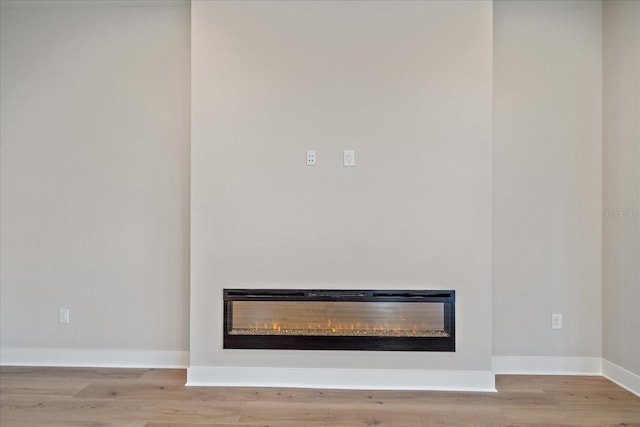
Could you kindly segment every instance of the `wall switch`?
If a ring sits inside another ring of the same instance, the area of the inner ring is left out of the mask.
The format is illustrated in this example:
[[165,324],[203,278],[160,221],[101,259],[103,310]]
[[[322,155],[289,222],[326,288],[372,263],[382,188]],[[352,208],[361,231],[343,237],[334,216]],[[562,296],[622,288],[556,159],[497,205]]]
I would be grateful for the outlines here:
[[552,329],[562,329],[562,314],[552,314],[552,321],[551,325]]
[[69,313],[69,309],[67,308],[63,308],[59,309],[59,323],[66,324],[70,323]]
[[306,155],[306,165],[309,166],[315,166],[316,164],[316,151],[314,150],[307,150]]
[[345,167],[354,167],[355,165],[355,151],[353,150],[344,150],[343,163]]

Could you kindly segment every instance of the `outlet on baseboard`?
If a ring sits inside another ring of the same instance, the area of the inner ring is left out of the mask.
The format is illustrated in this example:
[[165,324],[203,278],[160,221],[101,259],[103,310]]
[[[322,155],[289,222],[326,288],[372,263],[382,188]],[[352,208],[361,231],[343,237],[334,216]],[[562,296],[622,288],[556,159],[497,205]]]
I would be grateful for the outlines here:
[[59,323],[63,324],[67,324],[70,323],[69,313],[69,309],[67,308],[60,308],[59,311]]
[[562,314],[552,314],[552,320],[551,325],[552,329],[562,329]]

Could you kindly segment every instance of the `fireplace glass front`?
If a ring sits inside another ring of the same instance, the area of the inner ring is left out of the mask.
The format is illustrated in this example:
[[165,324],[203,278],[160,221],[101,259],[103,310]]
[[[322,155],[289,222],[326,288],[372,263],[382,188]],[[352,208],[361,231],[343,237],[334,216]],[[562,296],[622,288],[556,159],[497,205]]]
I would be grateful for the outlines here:
[[455,351],[455,291],[412,291],[322,290],[273,290],[229,289],[224,291],[225,304],[224,309],[224,348],[259,349],[371,350],[425,351]]

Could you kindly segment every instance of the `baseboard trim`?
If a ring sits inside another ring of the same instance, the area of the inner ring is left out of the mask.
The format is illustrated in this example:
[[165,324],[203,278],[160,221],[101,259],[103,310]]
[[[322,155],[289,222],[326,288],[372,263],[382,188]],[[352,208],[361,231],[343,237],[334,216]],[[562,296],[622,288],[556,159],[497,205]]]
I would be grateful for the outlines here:
[[100,367],[139,368],[160,368],[187,369],[187,386],[233,386],[355,389],[489,391],[495,392],[495,374],[540,375],[601,375],[636,395],[640,396],[640,376],[633,373],[605,359],[594,357],[541,357],[493,356],[493,371],[440,371],[361,369],[352,370],[344,369],[267,368],[257,367],[227,367],[189,366],[189,351],[100,350],[92,349],[10,348],[1,348],[0,353],[0,366]]
[[0,366],[37,366],[60,367],[107,367],[130,368],[186,368],[189,364],[189,352],[183,351],[154,351],[132,350],[84,349],[22,348],[1,348],[0,353]]
[[493,367],[494,373],[499,374],[536,375],[590,375],[588,376],[602,375],[602,358],[598,357],[541,357],[519,356],[493,356]]
[[223,367],[193,366],[187,369],[187,386],[275,387],[372,390],[431,390],[495,392],[495,375],[489,371],[432,371],[410,370],[366,369],[286,368],[248,367]]
[[603,376],[623,388],[640,397],[640,376],[605,359],[603,359]]

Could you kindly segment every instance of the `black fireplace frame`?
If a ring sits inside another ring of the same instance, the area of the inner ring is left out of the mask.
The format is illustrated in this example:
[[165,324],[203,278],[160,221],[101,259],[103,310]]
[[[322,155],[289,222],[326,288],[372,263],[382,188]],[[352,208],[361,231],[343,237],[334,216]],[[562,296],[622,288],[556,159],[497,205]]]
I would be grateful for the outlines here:
[[[299,289],[224,289],[224,322],[223,349],[269,349],[292,350],[350,350],[373,351],[416,351],[455,352],[456,345],[455,334],[455,290],[369,290]],[[448,336],[444,337],[400,337],[378,336],[339,336],[261,335],[233,335],[229,333],[232,323],[233,301],[338,301],[434,303],[444,303],[444,329]]]

